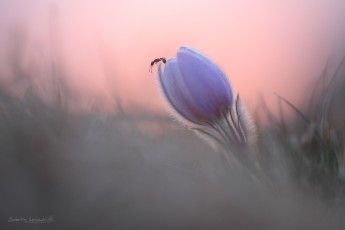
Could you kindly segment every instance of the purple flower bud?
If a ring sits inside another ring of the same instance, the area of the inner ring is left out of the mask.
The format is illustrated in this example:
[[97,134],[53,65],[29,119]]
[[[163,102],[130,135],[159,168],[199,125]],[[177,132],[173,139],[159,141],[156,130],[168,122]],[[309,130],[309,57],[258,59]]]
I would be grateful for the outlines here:
[[184,118],[192,123],[199,124],[211,123],[216,119],[222,117],[222,111],[227,111],[232,107],[233,101],[233,94],[228,80],[220,68],[207,58],[193,49],[185,47],[181,47],[178,52],[176,58],[169,59],[167,62],[163,74],[160,64],[158,70],[159,80],[165,96],[173,108]]

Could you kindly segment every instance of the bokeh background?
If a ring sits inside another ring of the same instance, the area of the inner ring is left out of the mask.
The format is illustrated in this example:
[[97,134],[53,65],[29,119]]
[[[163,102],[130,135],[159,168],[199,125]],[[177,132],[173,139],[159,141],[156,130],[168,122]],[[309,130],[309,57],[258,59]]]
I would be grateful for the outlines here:
[[[272,92],[276,92],[301,106],[309,96],[311,87],[329,60],[329,67],[336,66],[344,54],[345,22],[345,3],[341,0],[298,1],[200,0],[145,0],[114,1],[68,0],[53,1],[39,0],[0,0],[0,156],[0,217],[1,229],[202,229],[334,229],[338,229],[343,215],[320,200],[307,185],[304,192],[299,191],[284,169],[284,161],[280,158],[276,171],[278,192],[272,195],[254,183],[239,168],[225,169],[220,157],[199,138],[169,117],[168,109],[160,96],[155,72],[149,73],[150,62],[157,57],[174,57],[179,46],[187,45],[199,50],[217,62],[228,76],[235,91],[239,93],[251,112],[256,112],[262,96],[271,110],[275,113],[277,100]],[[8,223],[9,217],[52,217],[54,222],[47,224]]]
[[[162,111],[162,105],[155,83],[156,76],[148,71],[151,60],[158,57],[174,57],[178,48],[183,45],[188,45],[205,53],[223,68],[229,77],[234,87],[251,106],[255,104],[259,94],[271,94],[276,91],[296,102],[305,96],[305,90],[315,76],[319,75],[328,57],[332,55],[334,63],[340,55],[344,36],[344,4],[342,0],[322,1],[267,1],[263,2],[247,1],[206,1],[161,1],[157,0],[105,1],[79,0],[69,1],[22,0],[4,1],[0,2],[1,15],[0,22],[1,59],[6,58],[10,44],[16,39],[21,39],[27,43],[23,55],[23,68],[36,70],[42,73],[42,62],[47,62],[50,58],[57,59],[72,73],[68,81],[85,94],[96,94],[105,105],[112,103],[114,94],[127,106],[140,105]],[[6,72],[6,66],[1,71]]]

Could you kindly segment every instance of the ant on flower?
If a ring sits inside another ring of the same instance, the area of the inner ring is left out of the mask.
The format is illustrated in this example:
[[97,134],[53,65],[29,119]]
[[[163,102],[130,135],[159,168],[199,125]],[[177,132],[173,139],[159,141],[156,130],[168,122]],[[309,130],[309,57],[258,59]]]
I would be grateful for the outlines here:
[[155,64],[159,63],[161,60],[165,65],[166,61],[166,58],[162,57],[163,58],[157,58],[152,61],[151,62],[149,72],[153,73],[152,72],[152,68],[154,65]]

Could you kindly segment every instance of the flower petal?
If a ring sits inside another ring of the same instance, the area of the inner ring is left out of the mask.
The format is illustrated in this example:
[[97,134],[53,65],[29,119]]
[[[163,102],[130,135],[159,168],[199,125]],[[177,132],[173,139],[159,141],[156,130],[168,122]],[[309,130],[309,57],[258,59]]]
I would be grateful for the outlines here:
[[220,116],[220,108],[227,109],[225,108],[231,107],[233,98],[231,88],[225,74],[211,61],[207,58],[193,50],[186,47],[181,47],[177,54],[177,62],[180,70],[183,76],[184,83],[190,94],[200,108],[209,116]]
[[160,64],[158,67],[158,74],[161,86],[165,96],[168,101],[177,112],[183,117],[187,120],[194,123],[200,124],[207,119],[204,114],[197,105],[189,93],[189,91],[186,87],[184,83],[184,78],[181,73],[175,58],[169,59],[165,66],[164,73],[163,75]]

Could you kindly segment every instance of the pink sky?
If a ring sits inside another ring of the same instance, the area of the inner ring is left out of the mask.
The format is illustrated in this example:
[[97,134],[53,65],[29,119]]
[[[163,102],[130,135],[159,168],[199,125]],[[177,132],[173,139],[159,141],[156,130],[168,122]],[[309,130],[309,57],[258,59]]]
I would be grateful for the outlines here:
[[[46,61],[52,51],[50,47],[49,32],[56,35],[53,41],[59,43],[59,52],[67,68],[73,73],[69,80],[83,92],[96,93],[105,101],[110,100],[112,95],[116,95],[127,105],[136,104],[161,111],[163,104],[157,88],[156,75],[148,72],[150,61],[157,57],[173,57],[179,46],[188,45],[203,52],[221,66],[228,76],[234,88],[250,107],[254,108],[258,95],[263,94],[273,101],[272,93],[277,92],[296,102],[304,95],[313,78],[321,71],[328,55],[335,51],[340,52],[342,33],[345,26],[343,22],[344,8],[341,4],[341,0],[326,0],[312,1],[288,0],[284,1],[270,0],[261,1],[237,0],[176,0],[172,1],[156,0],[105,0],[101,1],[81,0],[60,0],[53,4],[45,0],[14,0],[0,2],[0,50],[4,50],[9,28],[18,25],[27,27],[30,46],[27,50],[28,63]],[[57,10],[56,17],[51,18],[52,6]]]

